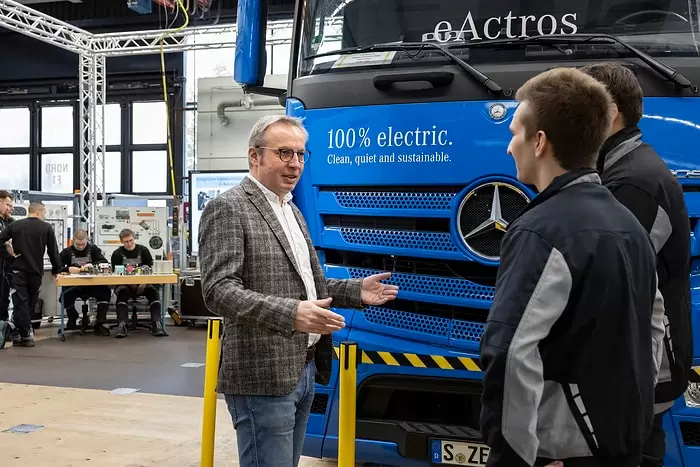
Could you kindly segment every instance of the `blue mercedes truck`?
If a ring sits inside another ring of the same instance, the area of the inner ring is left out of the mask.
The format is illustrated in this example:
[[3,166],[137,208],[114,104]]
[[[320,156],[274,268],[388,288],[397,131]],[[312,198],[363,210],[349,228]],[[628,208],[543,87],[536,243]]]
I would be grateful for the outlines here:
[[[238,31],[234,72],[236,80],[250,92],[278,96],[288,114],[302,118],[310,134],[310,157],[293,197],[309,225],[314,245],[329,278],[358,278],[381,271],[393,271],[390,281],[400,287],[398,299],[385,305],[336,310],[345,316],[347,327],[333,336],[335,345],[347,340],[358,342],[356,454],[358,462],[422,467],[434,464],[483,466],[489,454],[479,432],[481,377],[478,355],[480,337],[493,297],[501,241],[506,227],[537,193],[517,181],[514,162],[506,152],[510,136],[508,128],[516,106],[514,91],[531,76],[557,66],[577,67],[609,59],[633,69],[645,92],[642,131],[684,186],[692,230],[692,288],[695,364],[700,365],[700,223],[700,62],[699,0],[297,0],[287,88],[275,90],[265,86],[267,0],[239,0]],[[666,467],[700,466],[700,386],[694,381],[663,422],[667,436]],[[338,451],[339,370],[336,363],[329,385],[318,385],[303,449],[306,456],[336,458]]]

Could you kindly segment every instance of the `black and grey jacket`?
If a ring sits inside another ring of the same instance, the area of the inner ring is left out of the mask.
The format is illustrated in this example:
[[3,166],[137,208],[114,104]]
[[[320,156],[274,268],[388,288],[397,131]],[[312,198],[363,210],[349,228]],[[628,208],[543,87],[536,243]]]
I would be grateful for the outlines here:
[[61,272],[68,272],[70,267],[81,267],[87,264],[92,264],[109,263],[102,251],[97,245],[90,243],[82,250],[79,250],[73,245],[64,249],[60,254],[60,258],[62,266]]
[[494,300],[481,341],[480,360],[484,371],[481,422],[482,436],[491,449],[487,466],[510,467],[545,465],[550,461],[583,458],[594,458],[598,466],[639,466],[642,445],[649,432],[653,416],[654,386],[661,358],[663,303],[657,291],[655,251],[649,237],[637,220],[602,186],[596,170],[575,170],[559,176],[525,208],[518,218],[511,223],[503,240]]
[[121,246],[112,253],[111,262],[113,268],[118,265],[127,265],[146,266],[153,267],[153,258],[149,249],[145,246],[140,244],[136,244],[134,250],[128,250],[123,246]]
[[656,413],[660,412],[670,407],[675,399],[682,395],[687,388],[692,365],[693,351],[690,304],[690,224],[682,187],[653,148],[642,141],[641,131],[636,126],[624,129],[609,138],[601,149],[598,166],[603,184],[634,214],[650,235],[657,254],[657,270],[659,286],[664,299],[666,316],[664,322],[666,330],[663,359],[656,390]]

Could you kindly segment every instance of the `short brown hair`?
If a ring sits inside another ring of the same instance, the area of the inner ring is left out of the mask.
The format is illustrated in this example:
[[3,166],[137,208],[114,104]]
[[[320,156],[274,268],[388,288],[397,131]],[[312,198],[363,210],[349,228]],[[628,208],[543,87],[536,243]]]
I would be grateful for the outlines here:
[[14,200],[14,196],[8,191],[4,190],[0,190],[0,199],[9,198],[10,200]]
[[28,210],[29,213],[36,213],[38,212],[46,209],[44,204],[40,201],[31,201]]
[[120,240],[122,240],[131,236],[132,237],[134,237],[134,234],[132,230],[127,228],[125,228],[120,231],[119,236]]
[[625,126],[633,126],[639,123],[643,114],[643,91],[640,84],[635,75],[630,69],[622,65],[612,62],[604,62],[582,67],[581,71],[595,78],[606,86],[613,99],[621,115]]
[[611,123],[610,106],[613,100],[604,85],[588,75],[573,68],[556,68],[544,72],[530,79],[519,88],[515,96],[518,101],[528,102],[529,111],[522,117],[526,138],[530,139],[539,131],[543,131],[552,145],[555,157],[563,169],[568,170],[579,168],[594,168],[600,148],[605,140]]

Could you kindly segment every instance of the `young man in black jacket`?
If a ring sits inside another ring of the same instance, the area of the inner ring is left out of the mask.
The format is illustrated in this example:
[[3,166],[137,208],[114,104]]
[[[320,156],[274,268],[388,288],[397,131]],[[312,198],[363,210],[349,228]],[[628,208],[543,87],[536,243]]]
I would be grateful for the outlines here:
[[[78,312],[75,308],[75,303],[78,298],[85,300],[93,297],[97,303],[97,318],[93,333],[109,336],[109,329],[104,326],[112,292],[109,287],[104,285],[95,286],[77,286],[65,288],[63,292],[63,301],[68,319],[66,330],[77,329]],[[61,263],[63,267],[61,272],[66,272],[72,274],[78,274],[83,266],[90,264],[96,266],[102,263],[110,264],[98,246],[88,242],[88,233],[84,230],[80,229],[75,231],[72,245],[64,249],[60,254]],[[86,329],[89,324],[89,318],[87,314],[87,306],[83,305],[82,329]]]
[[15,258],[11,264],[12,276],[12,287],[16,290],[12,296],[13,306],[13,321],[19,332],[19,337],[13,339],[13,346],[26,347],[31,347],[35,345],[32,331],[30,310],[35,310],[44,274],[44,255],[47,251],[52,267],[52,274],[54,278],[61,270],[58,248],[54,231],[51,225],[43,220],[46,212],[45,206],[39,202],[32,202],[29,207],[27,218],[18,220],[12,223],[0,233],[0,246],[11,240]]
[[[152,334],[157,337],[166,336],[161,321],[162,308],[158,291],[153,285],[127,285],[115,287],[117,320],[119,321],[116,337],[121,338],[128,336],[128,300],[141,296],[145,296],[149,303],[151,318]],[[119,265],[136,267],[143,266],[153,267],[153,258],[147,247],[136,243],[133,231],[129,229],[123,229],[118,235],[123,245],[113,252],[111,259],[112,267]]]
[[665,453],[665,433],[662,426],[662,419],[676,400],[687,388],[692,365],[693,349],[690,307],[690,225],[682,187],[653,148],[642,141],[642,134],[638,126],[642,116],[643,92],[633,72],[624,66],[611,62],[606,62],[585,67],[581,70],[602,82],[611,94],[614,102],[612,123],[608,138],[600,150],[597,165],[603,183],[636,217],[650,235],[657,254],[657,276],[665,307],[665,333],[662,364],[655,393],[655,415],[652,433],[644,447],[644,460],[640,467],[662,467]]
[[663,303],[657,290],[655,252],[648,235],[633,215],[604,188],[595,169],[595,161],[610,124],[611,97],[602,84],[576,69],[560,68],[545,72],[524,83],[515,96],[520,103],[510,126],[512,137],[508,149],[515,161],[519,181],[536,186],[539,194],[508,227],[503,240],[495,295],[481,342],[480,361],[484,369],[481,422],[482,436],[491,449],[487,466],[510,467],[556,465],[562,460],[564,467],[637,467],[642,459],[642,444],[650,432],[653,416],[653,390],[661,358]]

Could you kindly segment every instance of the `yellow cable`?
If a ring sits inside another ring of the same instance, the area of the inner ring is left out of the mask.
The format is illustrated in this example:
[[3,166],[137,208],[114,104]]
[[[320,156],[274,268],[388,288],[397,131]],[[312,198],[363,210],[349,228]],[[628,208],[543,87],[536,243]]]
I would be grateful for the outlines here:
[[182,2],[182,0],[176,0],[178,6],[182,12],[185,18],[184,24],[174,30],[165,32],[160,39],[161,72],[162,78],[163,91],[166,113],[166,119],[167,137],[169,164],[171,177],[171,181],[173,193],[173,200],[176,201],[177,197],[177,188],[175,180],[173,155],[172,146],[172,140],[169,117],[169,109],[167,93],[167,85],[165,73],[166,72],[164,54],[164,41],[166,37],[173,35],[185,28],[189,25],[189,15]]

